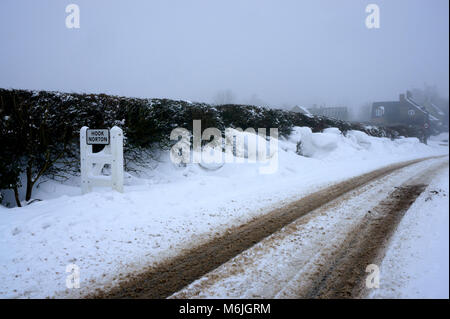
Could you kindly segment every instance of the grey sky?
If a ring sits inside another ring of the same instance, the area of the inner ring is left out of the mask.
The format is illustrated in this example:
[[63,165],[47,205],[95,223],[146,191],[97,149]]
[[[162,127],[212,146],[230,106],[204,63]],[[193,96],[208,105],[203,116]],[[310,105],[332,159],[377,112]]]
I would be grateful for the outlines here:
[[[422,87],[424,83],[436,84],[441,94],[448,98],[449,74],[449,0],[392,0],[388,1],[332,0],[225,0],[130,0],[126,1],[98,0],[0,0],[0,87],[57,90],[72,92],[101,92],[126,96],[179,98],[200,101],[210,101],[219,89],[231,89],[241,102],[255,94],[272,105],[293,104],[309,105],[316,103],[357,105],[376,100],[397,99],[400,92],[412,87]],[[81,10],[81,29],[67,29],[65,25],[65,6],[71,3],[78,4]],[[381,29],[367,29],[365,6],[371,2],[380,5]]]

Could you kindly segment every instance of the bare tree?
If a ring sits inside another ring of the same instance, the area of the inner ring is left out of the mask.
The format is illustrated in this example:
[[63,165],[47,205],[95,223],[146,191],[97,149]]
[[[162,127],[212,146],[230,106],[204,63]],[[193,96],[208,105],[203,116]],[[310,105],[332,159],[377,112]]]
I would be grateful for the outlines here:
[[364,122],[370,121],[371,117],[371,110],[372,106],[371,103],[367,102],[362,105],[355,110],[354,110],[352,119],[359,121]]
[[214,96],[213,102],[214,104],[219,105],[231,104],[235,103],[235,96],[233,92],[229,89],[225,90],[222,90],[216,93],[215,98]]
[[3,132],[2,143],[9,144],[10,153],[15,159],[12,166],[6,167],[9,178],[8,188],[13,189],[17,206],[21,206],[19,195],[20,180],[19,175],[24,171],[26,180],[26,189],[25,200],[30,202],[33,188],[43,175],[52,174],[56,176],[69,171],[65,168],[70,167],[69,172],[75,167],[69,163],[71,159],[69,155],[73,154],[72,125],[64,120],[64,112],[53,112],[59,106],[49,100],[43,99],[35,105],[30,104],[28,100],[17,99],[12,93],[10,101],[0,100],[1,109],[8,114],[8,121],[3,123],[1,131]]
[[247,104],[251,105],[260,106],[268,106],[268,104],[261,99],[259,98],[257,94],[253,94],[247,101]]

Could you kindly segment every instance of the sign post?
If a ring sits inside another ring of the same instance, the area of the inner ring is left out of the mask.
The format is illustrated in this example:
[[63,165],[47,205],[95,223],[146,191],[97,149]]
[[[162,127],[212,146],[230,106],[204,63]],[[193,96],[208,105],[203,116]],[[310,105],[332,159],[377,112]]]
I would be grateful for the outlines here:
[[[119,127],[115,126],[110,130],[106,129],[90,129],[85,126],[80,129],[80,148],[81,170],[81,185],[82,195],[92,191],[92,187],[98,186],[111,187],[119,192],[123,192],[123,131]],[[108,164],[111,166],[111,176],[101,175],[103,167]],[[105,145],[104,149],[97,153],[93,153],[92,149],[92,145]]]

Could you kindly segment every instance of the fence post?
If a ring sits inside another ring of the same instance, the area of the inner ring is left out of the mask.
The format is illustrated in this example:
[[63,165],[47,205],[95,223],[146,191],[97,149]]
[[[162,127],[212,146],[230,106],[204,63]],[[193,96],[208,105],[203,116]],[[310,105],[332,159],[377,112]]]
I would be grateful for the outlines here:
[[81,186],[82,194],[84,194],[88,193],[91,189],[88,177],[88,166],[87,159],[88,155],[92,152],[92,146],[86,144],[86,133],[88,128],[89,127],[83,126],[80,131],[80,159],[81,181]]
[[111,135],[111,148],[113,160],[112,161],[112,173],[111,171],[112,177],[112,187],[119,192],[123,193],[123,182],[124,178],[123,163],[123,131],[119,127],[115,126],[110,129]]

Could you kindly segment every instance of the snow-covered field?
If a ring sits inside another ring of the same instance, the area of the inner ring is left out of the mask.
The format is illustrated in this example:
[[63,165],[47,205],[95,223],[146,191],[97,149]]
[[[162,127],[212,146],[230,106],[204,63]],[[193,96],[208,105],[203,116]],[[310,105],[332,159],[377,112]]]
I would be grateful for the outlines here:
[[[218,170],[206,170],[197,164],[189,164],[185,167],[178,167],[170,162],[168,152],[163,154],[138,176],[128,175],[123,195],[103,188],[85,195],[80,195],[79,178],[73,178],[64,184],[48,181],[35,190],[33,197],[44,200],[25,207],[9,209],[0,207],[0,298],[31,298],[79,296],[96,288],[107,287],[117,282],[128,273],[138,271],[145,265],[151,265],[212,237],[233,225],[242,224],[254,217],[326,186],[395,162],[436,155],[448,154],[448,146],[442,145],[441,140],[448,139],[448,134],[437,137],[426,146],[413,138],[394,140],[370,137],[360,132],[349,132],[345,138],[337,129],[329,129],[322,133],[312,133],[306,128],[296,128],[289,140],[279,140],[278,169],[274,174],[260,175],[259,166],[264,164],[242,163],[226,164]],[[76,264],[80,269],[81,289],[66,289],[67,264]],[[295,153],[298,140],[302,140],[302,152],[306,157]]]

